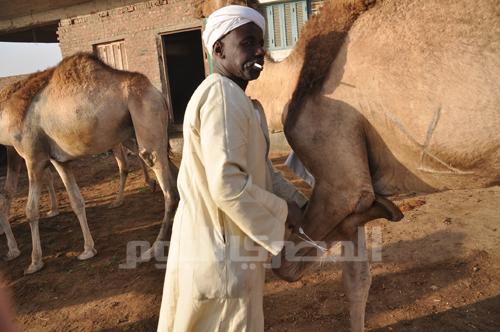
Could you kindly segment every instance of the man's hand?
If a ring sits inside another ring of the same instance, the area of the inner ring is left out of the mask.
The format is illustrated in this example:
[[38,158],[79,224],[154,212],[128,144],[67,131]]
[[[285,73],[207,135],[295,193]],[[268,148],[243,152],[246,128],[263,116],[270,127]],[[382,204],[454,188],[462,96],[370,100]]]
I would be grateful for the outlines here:
[[289,230],[294,233],[298,233],[298,229],[301,227],[303,218],[303,212],[298,206],[295,202],[287,202],[288,208],[288,214],[285,225],[286,225]]

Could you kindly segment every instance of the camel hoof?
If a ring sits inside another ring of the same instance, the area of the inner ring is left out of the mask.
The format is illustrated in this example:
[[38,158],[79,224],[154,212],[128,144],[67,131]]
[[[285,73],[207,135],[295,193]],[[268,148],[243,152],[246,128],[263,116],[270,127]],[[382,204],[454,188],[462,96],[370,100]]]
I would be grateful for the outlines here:
[[49,218],[54,217],[58,215],[59,215],[59,211],[57,210],[52,210],[50,211],[45,215]]
[[20,253],[19,249],[11,249],[13,250],[9,250],[9,251],[4,258],[5,261],[10,261],[20,256],[21,253]]
[[123,200],[118,200],[114,202],[109,205],[110,210],[111,209],[119,207],[123,205]]
[[146,251],[140,256],[139,262],[147,262],[151,261],[151,260],[154,256],[154,252],[153,248],[151,248]]
[[41,261],[37,263],[31,263],[29,267],[24,271],[24,275],[27,275],[32,274],[42,269],[44,265],[45,264]]
[[92,249],[85,250],[84,252],[77,257],[80,260],[86,260],[91,258],[95,256],[97,253],[96,249],[92,248]]
[[140,262],[147,262],[151,261],[152,258],[156,258],[157,260],[161,260],[166,254],[164,251],[164,241],[155,241],[155,242],[152,247],[143,253],[140,258]]

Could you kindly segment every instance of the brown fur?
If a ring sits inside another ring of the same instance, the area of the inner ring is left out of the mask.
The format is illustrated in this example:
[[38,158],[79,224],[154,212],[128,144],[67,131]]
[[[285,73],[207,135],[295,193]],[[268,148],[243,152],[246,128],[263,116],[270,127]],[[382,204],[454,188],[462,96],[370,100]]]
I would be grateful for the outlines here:
[[324,6],[319,14],[311,18],[301,32],[301,36],[291,56],[293,62],[293,57],[298,57],[303,58],[303,64],[298,81],[291,100],[289,108],[289,120],[294,110],[300,107],[305,96],[309,96],[318,92],[321,88],[325,80],[328,76],[331,65],[337,56],[340,49],[351,27],[358,17],[362,13],[375,4],[375,0],[331,0],[325,2]]
[[62,87],[69,84],[78,86],[92,84],[96,83],[87,79],[90,77],[94,79],[99,77],[99,71],[118,73],[122,73],[123,75],[132,74],[136,76],[141,76],[144,80],[145,76],[141,74],[118,70],[113,68],[102,61],[95,55],[90,53],[80,52],[63,59],[56,67],[52,78],[53,82],[58,86]]

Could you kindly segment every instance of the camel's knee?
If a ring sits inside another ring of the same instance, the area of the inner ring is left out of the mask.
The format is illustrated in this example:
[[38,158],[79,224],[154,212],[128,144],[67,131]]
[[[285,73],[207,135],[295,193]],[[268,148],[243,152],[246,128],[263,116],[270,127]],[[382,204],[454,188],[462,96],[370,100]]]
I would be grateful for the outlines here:
[[28,220],[30,223],[34,222],[38,222],[39,218],[39,209],[36,207],[35,207],[28,205],[26,208],[26,216]]
[[79,212],[84,210],[85,208],[85,201],[84,203],[83,199],[77,199],[72,201],[71,202],[71,206],[74,211],[78,211]]
[[376,196],[372,204],[363,213],[354,213],[345,218],[340,224],[340,232],[348,237],[354,236],[360,227],[372,220],[383,218],[392,221],[398,221],[403,218],[403,214],[393,202],[380,196]]

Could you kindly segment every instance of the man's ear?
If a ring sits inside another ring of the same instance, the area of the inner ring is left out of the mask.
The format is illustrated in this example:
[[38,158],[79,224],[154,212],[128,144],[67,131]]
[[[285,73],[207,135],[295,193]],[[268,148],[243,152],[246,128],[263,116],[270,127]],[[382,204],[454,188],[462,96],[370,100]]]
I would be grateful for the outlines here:
[[216,41],[213,47],[213,54],[218,56],[218,57],[223,59],[225,57],[224,52],[224,45],[221,40],[217,40],[219,41]]

